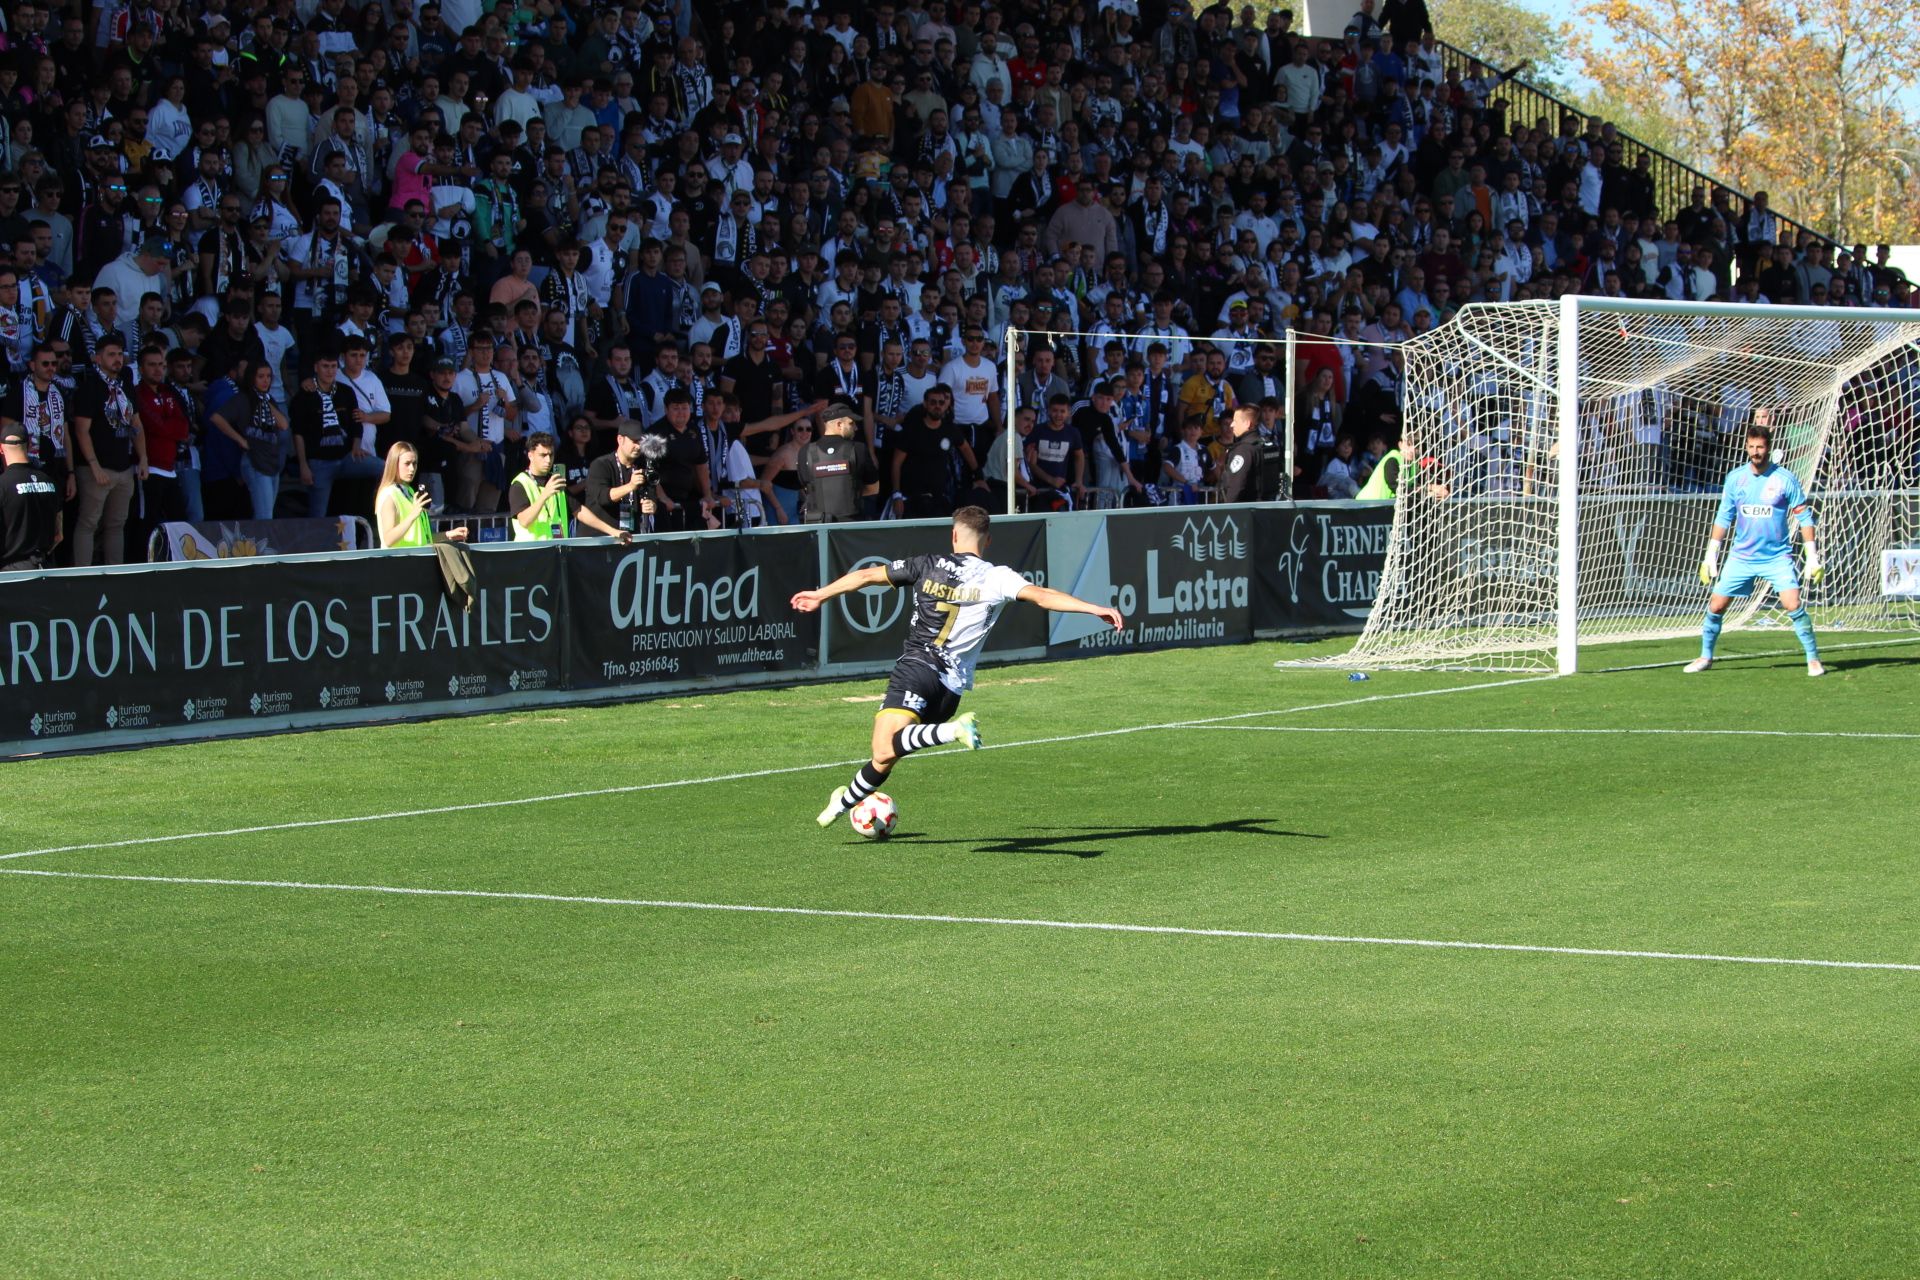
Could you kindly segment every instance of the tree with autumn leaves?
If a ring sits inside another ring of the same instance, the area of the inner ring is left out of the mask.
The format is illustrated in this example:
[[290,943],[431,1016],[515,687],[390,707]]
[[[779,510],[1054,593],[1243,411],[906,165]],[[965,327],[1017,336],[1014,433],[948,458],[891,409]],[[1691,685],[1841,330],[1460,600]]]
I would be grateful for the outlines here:
[[1603,98],[1627,114],[1664,120],[1688,162],[1739,190],[1768,190],[1774,208],[1842,242],[1920,242],[1920,127],[1900,100],[1916,87],[1916,50],[1920,50],[1920,10],[1909,0],[1589,0],[1567,33],[1570,53]]

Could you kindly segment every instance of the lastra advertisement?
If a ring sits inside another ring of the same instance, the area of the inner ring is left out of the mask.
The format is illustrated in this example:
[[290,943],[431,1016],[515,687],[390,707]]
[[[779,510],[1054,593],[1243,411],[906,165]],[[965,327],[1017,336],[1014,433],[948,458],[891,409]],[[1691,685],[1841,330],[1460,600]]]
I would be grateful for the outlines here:
[[1092,626],[1080,616],[1056,618],[1050,638],[1054,652],[1081,653],[1128,647],[1159,647],[1224,643],[1251,640],[1254,511],[1243,508],[1215,509],[1193,507],[1164,511],[1123,513],[1099,522],[1055,531],[1049,551],[1057,586],[1085,599],[1112,605],[1128,617],[1128,627],[1122,633]]

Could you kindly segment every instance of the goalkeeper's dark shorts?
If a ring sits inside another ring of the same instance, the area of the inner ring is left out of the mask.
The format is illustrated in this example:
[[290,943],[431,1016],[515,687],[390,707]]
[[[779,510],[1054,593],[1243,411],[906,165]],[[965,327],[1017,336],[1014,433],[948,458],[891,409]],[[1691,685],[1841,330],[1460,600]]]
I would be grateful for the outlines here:
[[882,711],[900,711],[913,715],[922,724],[939,724],[951,719],[957,712],[962,695],[946,687],[935,668],[916,658],[901,658],[893,669],[882,702]]

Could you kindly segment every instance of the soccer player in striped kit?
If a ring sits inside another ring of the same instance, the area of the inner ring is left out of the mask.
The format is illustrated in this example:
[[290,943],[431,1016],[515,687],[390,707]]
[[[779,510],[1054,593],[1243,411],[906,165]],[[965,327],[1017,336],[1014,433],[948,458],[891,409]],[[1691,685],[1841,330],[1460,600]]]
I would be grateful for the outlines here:
[[871,758],[847,785],[836,788],[817,820],[825,828],[883,785],[898,760],[916,750],[964,739],[971,750],[983,745],[973,713],[956,714],[962,695],[972,686],[975,665],[987,636],[1008,601],[1023,600],[1051,611],[1092,614],[1120,630],[1126,625],[1118,609],[1086,602],[1066,593],[1029,583],[1010,567],[993,564],[981,557],[990,542],[988,512],[968,505],[953,515],[952,553],[915,557],[855,570],[818,589],[796,593],[790,603],[801,612],[813,612],[834,597],[864,588],[887,585],[912,589],[913,613],[908,639],[892,673],[873,728]]

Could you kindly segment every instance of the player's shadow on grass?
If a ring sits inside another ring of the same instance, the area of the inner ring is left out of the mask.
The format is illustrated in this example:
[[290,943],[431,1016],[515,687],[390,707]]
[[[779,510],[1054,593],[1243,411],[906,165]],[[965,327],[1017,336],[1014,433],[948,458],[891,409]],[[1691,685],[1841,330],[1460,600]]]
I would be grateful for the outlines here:
[[1034,828],[1039,834],[990,838],[984,840],[952,839],[929,839],[910,834],[895,835],[895,840],[916,844],[939,845],[970,845],[979,853],[1043,854],[1072,856],[1087,859],[1102,856],[1106,849],[1083,847],[1117,841],[1220,835],[1243,835],[1308,839],[1327,839],[1323,834],[1269,828],[1265,818],[1243,818],[1204,823],[1179,823],[1129,826],[1057,827]]

